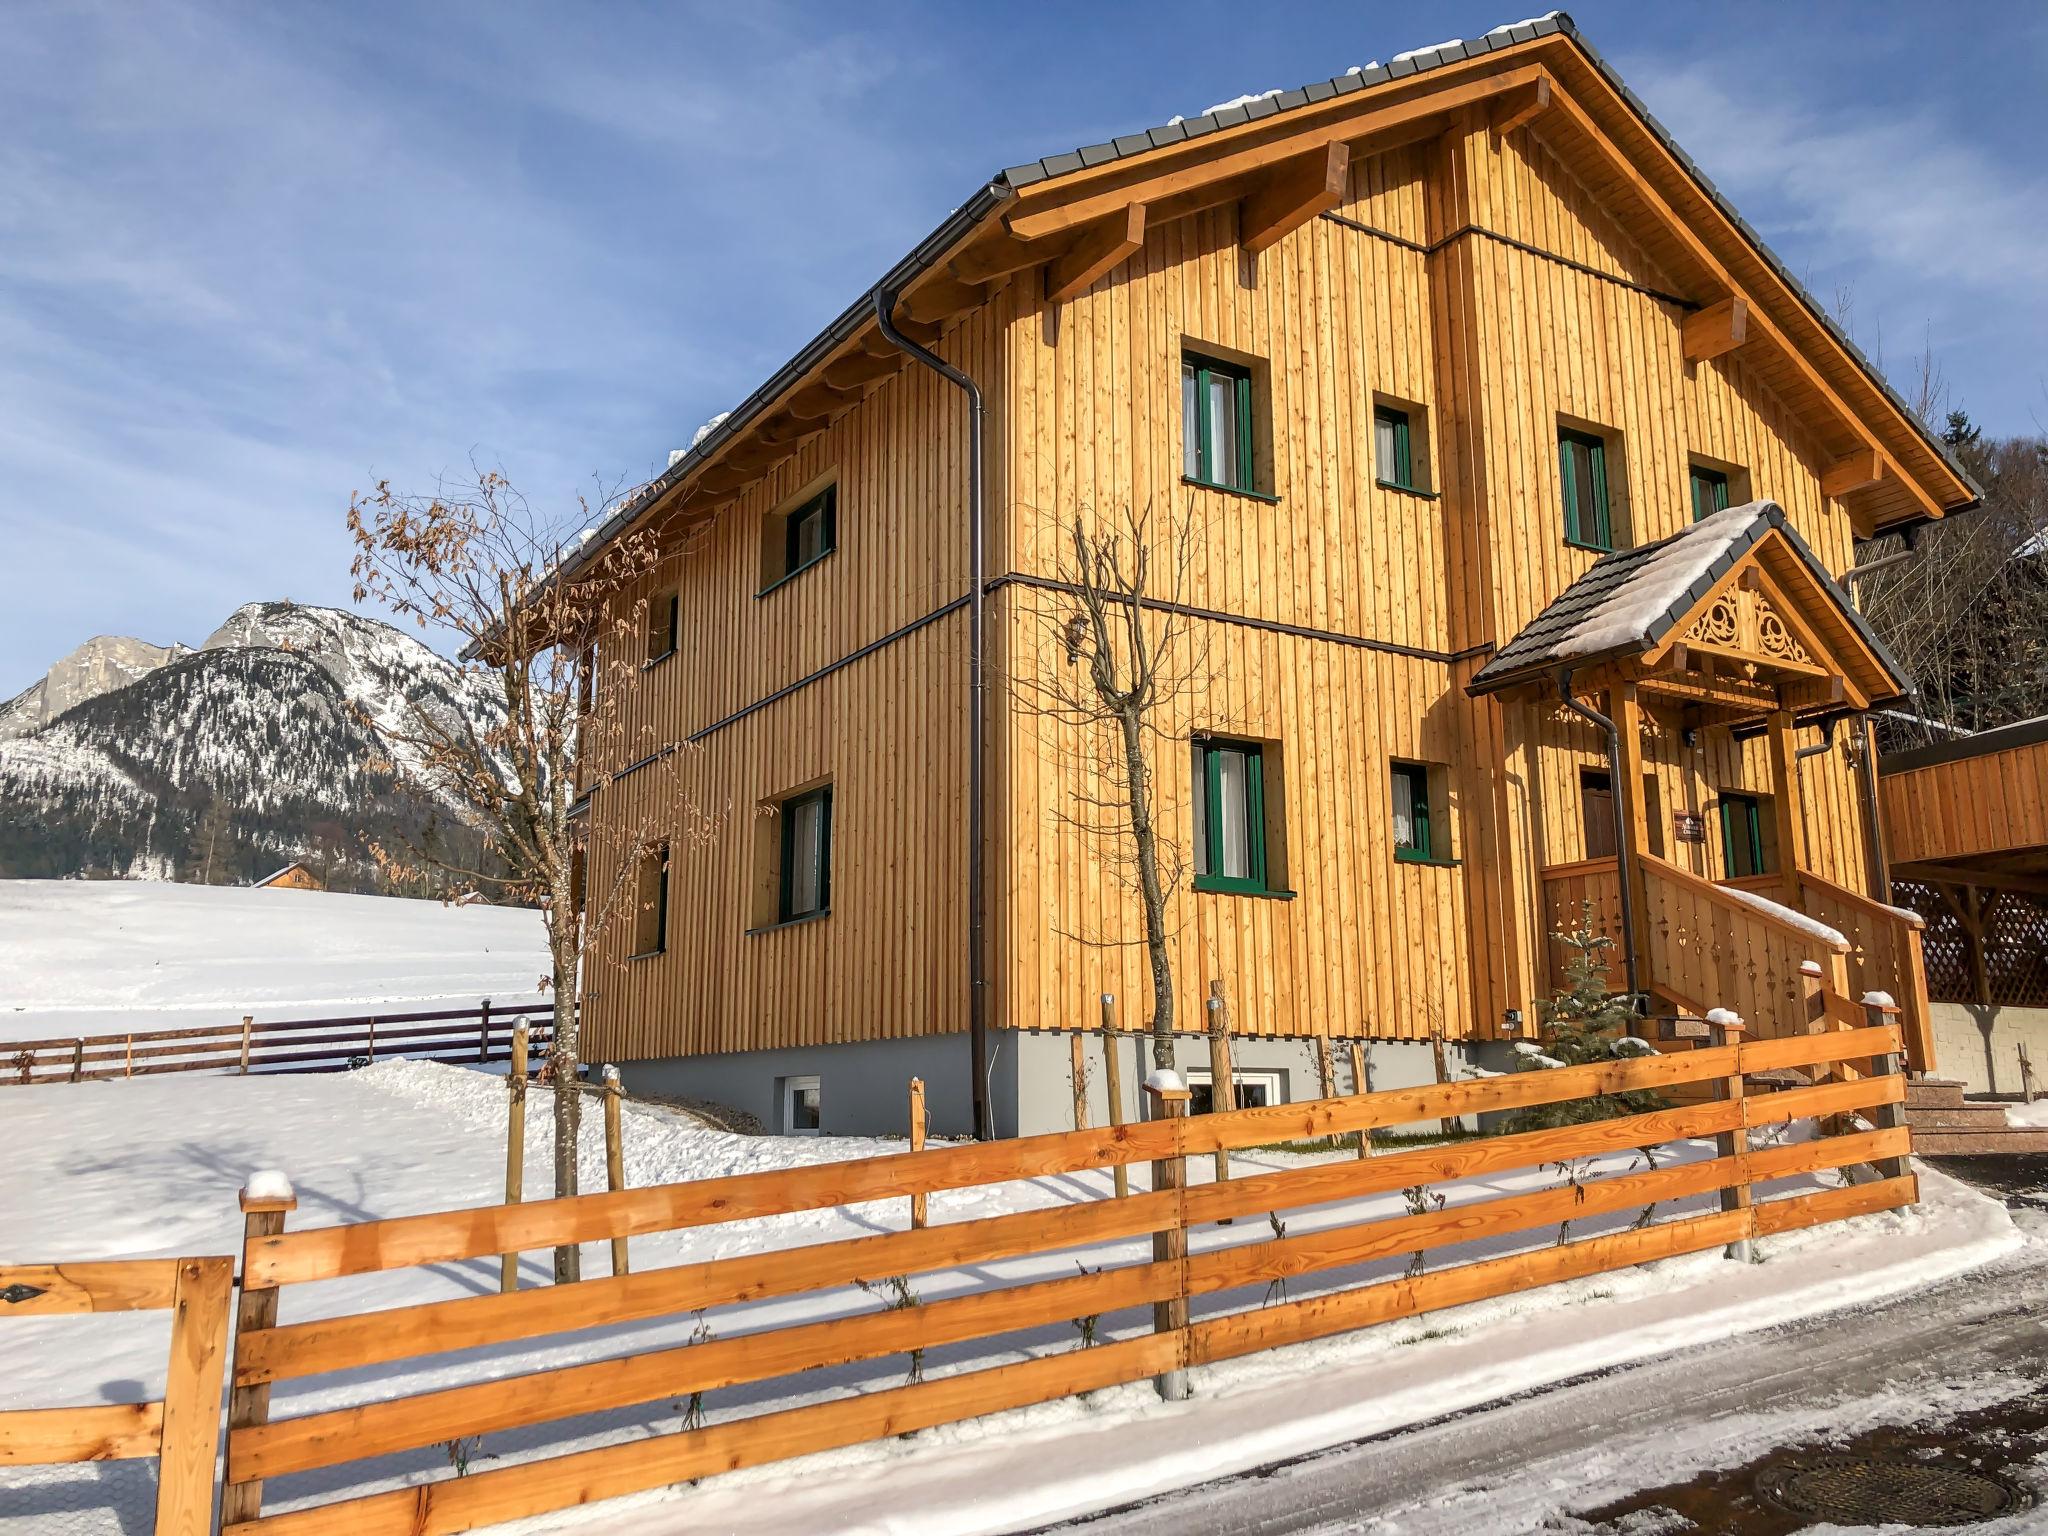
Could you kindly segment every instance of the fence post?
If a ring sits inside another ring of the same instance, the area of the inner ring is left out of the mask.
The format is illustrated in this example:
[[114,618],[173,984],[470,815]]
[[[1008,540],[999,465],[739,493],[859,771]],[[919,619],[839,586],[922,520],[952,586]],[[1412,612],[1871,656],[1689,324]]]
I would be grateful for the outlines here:
[[2017,1046],[2019,1070],[2021,1078],[2023,1101],[2027,1104],[2032,1104],[2036,1097],[2031,1060],[2023,1042]]
[[[1434,1081],[1440,1085],[1447,1084],[1449,1080],[1443,1028],[1440,1022],[1433,1020],[1430,1027]],[[1439,1117],[1439,1131],[1446,1137],[1455,1136],[1462,1127],[1458,1116]]]
[[[251,1287],[247,1282],[253,1243],[284,1231],[286,1214],[296,1208],[296,1198],[280,1175],[274,1180],[252,1174],[250,1186],[262,1185],[262,1193],[253,1194],[248,1186],[240,1192],[240,1207],[245,1215],[245,1234],[240,1266],[244,1281],[237,1309],[234,1351],[238,1369],[242,1345],[254,1333],[275,1327],[279,1295],[275,1287]],[[261,1512],[262,1480],[238,1478],[234,1431],[268,1423],[271,1388],[267,1382],[248,1386],[234,1385],[229,1396],[228,1441],[220,1509],[222,1527],[256,1519]]]
[[[528,1022],[522,1018],[514,1026],[508,1082],[509,1115],[505,1182],[506,1186],[505,1203],[511,1205],[521,1203],[523,1193],[524,1134],[528,1068]],[[501,1255],[500,1293],[509,1293],[517,1288],[518,1252]]]
[[[1354,1080],[1354,1092],[1361,1096],[1371,1093],[1370,1067],[1364,1043],[1353,1040],[1349,1048]],[[1357,1131],[1357,1155],[1362,1160],[1370,1157],[1372,1153],[1372,1132],[1370,1126]]]
[[[916,1152],[924,1150],[926,1143],[926,1097],[925,1084],[921,1078],[915,1076],[909,1081],[908,1104],[908,1133],[909,1151]],[[912,1229],[925,1228],[928,1218],[928,1194],[921,1191],[910,1196]]]
[[[623,1159],[622,1124],[622,1085],[617,1066],[608,1064],[603,1068],[604,1118],[608,1187],[614,1193],[626,1187]],[[611,1239],[612,1275],[623,1275],[629,1273],[628,1239],[622,1235]]]
[[488,997],[481,1001],[480,1014],[480,1027],[478,1063],[488,1062],[491,1024],[492,1002]]
[[375,1051],[377,1018],[373,1015],[368,1021],[367,1060],[373,1063],[375,1058]]
[[69,1077],[69,1081],[75,1083],[81,1081],[83,1076],[83,1037],[74,1040],[73,1059]]
[[[1893,1027],[1895,1041],[1900,1011],[1894,1003],[1873,1001],[1886,995],[1880,992],[1865,995],[1864,1004],[1871,1027]],[[1885,1131],[1907,1125],[1904,1102],[1895,1102],[1875,1106],[1867,1113],[1874,1128]],[[1900,1052],[1896,1049],[1870,1058],[1870,1068],[1873,1075],[1894,1076],[1903,1072]],[[1904,1177],[1910,1172],[1907,1157],[1902,1156],[1876,1160],[1874,1166],[1881,1177],[1886,1179]]]
[[[1123,1095],[1121,1065],[1118,1054],[1114,994],[1102,993],[1100,1000],[1105,1077],[1109,1124],[1121,1128],[1126,1122]],[[1128,1164],[1120,1162],[1114,1165],[1112,1172],[1115,1195],[1120,1198],[1129,1195]]]
[[[1234,1110],[1236,1105],[1229,1037],[1228,1011],[1223,980],[1213,979],[1209,985],[1207,1030],[1211,1072],[1211,1109],[1215,1112]],[[1219,1146],[1214,1155],[1216,1181],[1223,1182],[1230,1178],[1229,1152]]]
[[247,1075],[249,1070],[253,1023],[253,1016],[244,1016],[242,1020],[240,1047],[240,1075]]
[[[126,1035],[124,1070],[124,1077],[132,1078],[133,1072],[133,1033]],[[2022,1046],[2022,1058],[2024,1062],[2024,1050]]]
[[155,1530],[158,1536],[207,1536],[212,1524],[216,1456],[219,1446],[221,1392],[228,1340],[229,1311],[233,1289],[233,1260],[224,1256],[180,1260],[174,1290],[169,1366],[163,1408]]
[[1172,1155],[1152,1162],[1152,1189],[1181,1192],[1169,1227],[1154,1232],[1153,1249],[1155,1263],[1176,1265],[1177,1280],[1173,1296],[1154,1304],[1154,1324],[1156,1333],[1174,1333],[1179,1341],[1177,1364],[1155,1377],[1155,1387],[1165,1401],[1184,1401],[1190,1396],[1186,1367],[1187,1332],[1189,1317],[1187,1282],[1186,1159],[1184,1148],[1184,1129],[1190,1095],[1177,1073],[1155,1068],[1144,1080],[1145,1089],[1152,1102],[1153,1118],[1176,1122]]
[[[1737,1107],[1736,1124],[1716,1137],[1717,1157],[1740,1159],[1735,1183],[1722,1187],[1719,1204],[1724,1212],[1752,1211],[1752,1197],[1747,1162],[1749,1146],[1744,1114],[1745,1083],[1741,1069],[1741,1040],[1746,1026],[1739,1016],[1729,1010],[1717,1008],[1708,1011],[1707,1020],[1713,1046],[1735,1046],[1737,1051],[1736,1070],[1728,1077],[1716,1080],[1716,1098],[1722,1101],[1733,1101]],[[1743,1235],[1724,1249],[1725,1257],[1740,1262],[1752,1262],[1754,1218],[1749,1216]]]

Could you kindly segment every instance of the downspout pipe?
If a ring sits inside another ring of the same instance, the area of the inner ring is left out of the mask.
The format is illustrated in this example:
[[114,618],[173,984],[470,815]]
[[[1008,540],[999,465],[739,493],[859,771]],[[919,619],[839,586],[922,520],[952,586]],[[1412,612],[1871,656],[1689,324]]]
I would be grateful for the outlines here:
[[1619,731],[1615,721],[1581,701],[1572,691],[1573,668],[1565,667],[1557,675],[1557,689],[1564,706],[1601,729],[1606,739],[1615,828],[1626,983],[1635,1005],[1640,1011],[1645,1001],[1638,974],[1632,871],[1625,864],[1637,851],[1631,849],[1628,834],[1628,804],[1638,787],[1626,783],[1621,761]]
[[989,1099],[988,978],[986,973],[985,812],[985,744],[987,709],[985,583],[984,433],[985,411],[982,392],[971,377],[897,330],[892,317],[899,296],[896,288],[885,286],[877,289],[873,306],[881,332],[895,347],[962,390],[968,399],[970,422],[968,494],[970,559],[969,636],[970,707],[968,773],[968,964],[970,981],[969,1020],[972,1121],[978,1138],[989,1141],[994,1135]]

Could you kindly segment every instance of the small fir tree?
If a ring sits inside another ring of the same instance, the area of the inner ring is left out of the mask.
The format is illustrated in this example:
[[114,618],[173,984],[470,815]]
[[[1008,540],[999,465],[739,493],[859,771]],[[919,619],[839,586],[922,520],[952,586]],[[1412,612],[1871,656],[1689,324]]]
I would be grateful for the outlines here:
[[[1624,1059],[1649,1052],[1650,1046],[1626,1033],[1636,1014],[1634,994],[1609,990],[1607,956],[1615,941],[1592,928],[1591,903],[1585,903],[1575,929],[1553,935],[1571,951],[1565,970],[1566,985],[1540,1007],[1548,1038],[1542,1047],[1524,1046],[1517,1048],[1513,1067],[1519,1071],[1551,1069]],[[1649,1112],[1666,1106],[1661,1098],[1649,1090],[1634,1090],[1527,1107],[1512,1115],[1508,1129],[1518,1132],[1554,1128]]]

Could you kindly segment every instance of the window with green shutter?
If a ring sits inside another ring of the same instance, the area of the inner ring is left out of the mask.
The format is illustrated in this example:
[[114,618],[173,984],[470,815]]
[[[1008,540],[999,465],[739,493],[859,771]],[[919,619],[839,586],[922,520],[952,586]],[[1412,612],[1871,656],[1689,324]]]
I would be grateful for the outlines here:
[[1563,488],[1565,538],[1569,544],[1604,552],[1614,549],[1612,533],[1605,442],[1599,436],[1563,427],[1558,436],[1560,469]]
[[1184,473],[1187,479],[1226,489],[1256,493],[1253,430],[1253,383],[1250,369],[1189,351],[1183,356]]
[[1699,521],[1730,506],[1728,475],[1720,471],[1694,464],[1689,471],[1694,522]]
[[1194,839],[1197,889],[1261,893],[1268,891],[1264,762],[1262,747],[1258,743],[1210,738],[1193,742]]
[[1430,863],[1438,859],[1436,834],[1433,827],[1429,788],[1429,769],[1423,764],[1397,762],[1392,765],[1392,832],[1396,859]]
[[1736,879],[1773,873],[1775,862],[1767,831],[1770,825],[1763,796],[1724,791],[1719,799],[1724,851],[1724,878]]
[[1378,483],[1408,490],[1419,490],[1413,471],[1410,416],[1408,412],[1387,406],[1377,406],[1374,413],[1375,437],[1375,470]]
[[829,910],[830,853],[832,796],[829,784],[782,801],[777,921],[784,922],[820,915]]

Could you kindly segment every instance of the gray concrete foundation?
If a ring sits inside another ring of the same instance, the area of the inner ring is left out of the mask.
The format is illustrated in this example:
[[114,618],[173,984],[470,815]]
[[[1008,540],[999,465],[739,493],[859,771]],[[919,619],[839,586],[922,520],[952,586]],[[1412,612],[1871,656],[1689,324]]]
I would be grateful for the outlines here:
[[[751,1114],[770,1132],[785,1132],[785,1089],[791,1078],[817,1077],[823,1135],[905,1136],[908,1128],[907,1087],[912,1076],[924,1078],[932,1135],[957,1136],[971,1133],[968,1042],[964,1033],[937,1036],[623,1063],[621,1071],[627,1090],[716,1102]],[[991,1035],[989,1095],[997,1134],[1005,1137],[1069,1130],[1073,1123],[1071,1040],[1063,1034],[997,1032]],[[1316,1049],[1308,1040],[1233,1039],[1232,1066],[1241,1089],[1254,1089],[1276,1104],[1322,1097]],[[1382,1042],[1369,1046],[1372,1086],[1383,1091],[1434,1082],[1433,1053],[1425,1042]],[[1141,1084],[1153,1061],[1151,1040],[1122,1037],[1116,1041],[1122,1072],[1125,1119],[1143,1118]],[[1088,1035],[1083,1052],[1090,1125],[1109,1124],[1103,1039]],[[1506,1070],[1507,1046],[1489,1043],[1446,1045],[1446,1070],[1453,1080],[1473,1076],[1475,1067]],[[1206,1039],[1183,1036],[1173,1044],[1174,1067],[1194,1084],[1205,1083],[1211,1066]],[[1331,1050],[1334,1093],[1356,1093],[1348,1047],[1340,1043]],[[1434,1133],[1435,1119],[1394,1129]],[[1472,1116],[1461,1123],[1476,1130]]]

